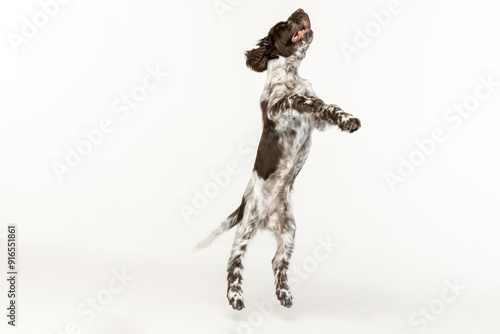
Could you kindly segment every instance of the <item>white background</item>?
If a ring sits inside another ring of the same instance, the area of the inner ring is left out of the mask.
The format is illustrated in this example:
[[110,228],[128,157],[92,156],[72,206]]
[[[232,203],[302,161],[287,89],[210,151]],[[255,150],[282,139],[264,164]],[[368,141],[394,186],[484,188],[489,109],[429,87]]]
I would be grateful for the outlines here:
[[[339,45],[353,42],[357,30],[374,20],[371,12],[387,8],[389,1],[307,1],[221,0],[232,8],[219,16],[213,1],[69,1],[16,52],[7,34],[20,34],[25,21],[41,10],[37,0],[3,4],[0,13],[1,30],[0,175],[0,260],[6,273],[6,225],[17,224],[19,241],[18,324],[13,333],[302,333],[498,333],[500,302],[499,153],[500,87],[455,129],[443,119],[447,109],[473,95],[482,75],[500,81],[499,4],[492,0],[401,0],[399,13],[348,62]],[[193,254],[191,249],[236,208],[250,175],[255,153],[251,138],[260,136],[261,120],[258,100],[266,77],[246,69],[244,55],[277,21],[285,19],[300,6],[309,13],[316,37],[300,70],[324,101],[338,104],[362,120],[362,129],[351,136],[334,129],[314,135],[311,154],[296,183],[293,199],[298,229],[292,266],[314,263],[294,291],[294,306],[289,310],[273,303],[272,311],[262,315],[258,305],[274,302],[271,263],[276,244],[268,234],[259,234],[251,244],[245,260],[245,311],[232,311],[226,300],[226,264],[234,231],[230,231],[207,250]],[[64,163],[68,150],[86,139],[81,131],[95,129],[106,117],[112,120],[115,128],[60,182],[53,168],[54,162]],[[387,172],[397,173],[401,157],[407,158],[418,149],[414,140],[425,140],[437,127],[446,131],[447,140],[436,148],[413,173],[392,190],[385,178]],[[123,119],[113,112],[112,103],[142,83],[147,67],[168,72],[169,76]],[[447,279],[467,288],[423,329],[408,320],[422,308],[436,307]],[[231,161],[238,163],[237,173],[189,218],[181,214],[181,208],[192,207],[196,192],[213,182],[210,173],[221,173]],[[76,310],[90,298],[103,297],[115,270],[134,276],[120,292],[113,295],[91,321]],[[330,238],[340,245],[325,261],[318,263],[314,256],[320,238]],[[7,286],[4,278],[0,282],[0,309],[5,310]],[[8,328],[3,310],[0,327]]]

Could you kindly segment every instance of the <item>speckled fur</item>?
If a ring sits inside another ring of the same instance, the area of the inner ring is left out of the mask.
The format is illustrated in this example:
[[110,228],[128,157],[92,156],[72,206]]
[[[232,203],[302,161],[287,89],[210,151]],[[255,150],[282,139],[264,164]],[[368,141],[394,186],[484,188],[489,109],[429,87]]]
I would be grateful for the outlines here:
[[[275,235],[278,247],[272,262],[277,296],[283,306],[288,307],[292,306],[292,295],[287,282],[287,271],[293,250],[296,225],[291,209],[290,196],[295,179],[306,161],[311,145],[311,135],[314,129],[324,130],[334,124],[344,131],[353,132],[359,129],[361,121],[332,104],[326,104],[316,96],[309,81],[299,76],[298,69],[313,39],[313,34],[307,14],[299,9],[286,21],[278,23],[270,30],[269,34],[258,43],[258,48],[246,52],[248,66],[259,73],[267,69],[267,78],[260,102],[263,120],[263,131],[257,154],[253,173],[243,196],[241,205],[206,239],[198,245],[197,249],[207,246],[222,233],[236,225],[236,233],[227,268],[228,289],[227,296],[230,305],[237,310],[244,308],[242,285],[242,260],[249,241],[257,230],[269,230]],[[289,40],[300,31],[304,32],[299,40],[293,43]]]

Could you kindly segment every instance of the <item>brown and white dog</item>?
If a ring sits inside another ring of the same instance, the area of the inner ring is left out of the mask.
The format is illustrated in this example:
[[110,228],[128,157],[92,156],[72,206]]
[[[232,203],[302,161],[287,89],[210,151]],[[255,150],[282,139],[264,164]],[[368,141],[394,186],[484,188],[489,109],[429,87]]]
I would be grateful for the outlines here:
[[227,269],[228,288],[227,297],[231,306],[238,311],[244,308],[242,286],[242,259],[249,241],[258,229],[269,229],[277,239],[278,248],[272,261],[277,297],[283,306],[288,307],[292,306],[292,297],[287,281],[287,270],[294,246],[295,221],[291,211],[290,196],[295,179],[307,159],[311,144],[311,135],[314,129],[324,130],[331,125],[336,125],[342,130],[352,133],[360,128],[360,121],[333,104],[326,104],[316,96],[310,83],[299,76],[298,69],[313,39],[313,33],[308,15],[300,8],[285,21],[280,22],[271,28],[267,36],[259,41],[256,48],[245,53],[247,66],[254,71],[261,72],[267,70],[267,79],[260,101],[263,120],[263,131],[258,149],[253,173],[243,196],[241,205],[214,230],[209,237],[200,243],[195,249],[199,249],[209,246],[211,242],[223,233],[236,226],[236,233]]

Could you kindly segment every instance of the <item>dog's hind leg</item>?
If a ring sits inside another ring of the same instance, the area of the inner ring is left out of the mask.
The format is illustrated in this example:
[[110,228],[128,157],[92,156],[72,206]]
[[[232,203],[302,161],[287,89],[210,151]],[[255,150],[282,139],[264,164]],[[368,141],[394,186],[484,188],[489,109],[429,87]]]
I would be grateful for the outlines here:
[[257,219],[257,215],[253,212],[247,212],[244,216],[241,222],[237,226],[236,233],[230,257],[228,262],[227,271],[228,286],[227,297],[230,304],[235,310],[240,310],[244,308],[244,304],[242,287],[242,279],[243,281],[242,273],[243,269],[242,260],[249,241],[256,231]]
[[278,223],[275,228],[275,235],[278,245],[276,253],[272,261],[272,266],[275,278],[276,294],[282,306],[284,306],[288,308],[292,306],[292,295],[288,283],[287,272],[291,256],[294,248],[295,226],[295,221],[290,211],[285,211],[284,217],[278,217]]

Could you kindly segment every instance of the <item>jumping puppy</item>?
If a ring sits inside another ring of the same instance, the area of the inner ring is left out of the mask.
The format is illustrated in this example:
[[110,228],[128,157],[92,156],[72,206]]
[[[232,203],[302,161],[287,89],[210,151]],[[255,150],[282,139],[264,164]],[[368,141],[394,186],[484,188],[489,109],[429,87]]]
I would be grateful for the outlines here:
[[290,194],[296,177],[306,161],[311,145],[311,136],[313,129],[323,130],[332,125],[338,126],[341,130],[351,133],[360,128],[360,121],[334,104],[326,104],[316,96],[310,83],[298,75],[298,69],[313,39],[313,33],[308,15],[302,9],[298,9],[286,21],[280,22],[271,28],[267,36],[259,41],[256,48],[245,53],[247,66],[258,73],[267,70],[267,79],[260,101],[263,119],[263,129],[252,176],[243,196],[240,206],[213,231],[210,236],[199,244],[196,249],[204,248],[223,233],[236,226],[236,233],[227,269],[228,288],[227,297],[231,306],[238,311],[244,308],[242,286],[242,259],[249,241],[258,229],[266,229],[272,231],[277,241],[278,247],[272,262],[277,296],[283,306],[288,307],[292,306],[292,297],[287,281],[287,270],[294,246],[295,221],[291,211]]

